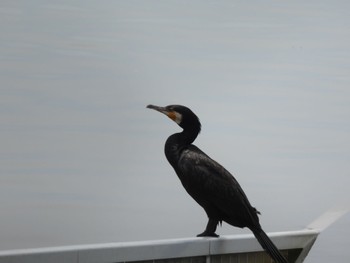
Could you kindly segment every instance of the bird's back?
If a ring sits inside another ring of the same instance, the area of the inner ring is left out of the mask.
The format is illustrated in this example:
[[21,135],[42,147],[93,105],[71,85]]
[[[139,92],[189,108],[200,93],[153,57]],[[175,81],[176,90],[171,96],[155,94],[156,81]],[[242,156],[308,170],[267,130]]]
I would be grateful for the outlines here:
[[249,201],[238,182],[226,169],[203,152],[197,146],[190,145],[182,150],[176,169],[175,169],[182,183],[186,190],[205,210],[210,218],[215,218],[219,221],[225,221],[230,224],[239,227],[246,227],[253,228],[260,227],[256,209],[252,207]]

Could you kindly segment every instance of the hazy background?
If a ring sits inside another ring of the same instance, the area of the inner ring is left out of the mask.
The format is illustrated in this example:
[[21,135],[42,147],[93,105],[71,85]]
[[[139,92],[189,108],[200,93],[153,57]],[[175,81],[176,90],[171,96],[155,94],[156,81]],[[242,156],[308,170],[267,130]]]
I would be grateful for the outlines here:
[[[350,1],[345,1],[132,1],[24,1],[3,0],[0,4],[0,79],[0,249],[24,248],[62,245],[191,237],[203,231],[207,220],[203,211],[185,192],[162,152],[166,137],[180,129],[165,116],[145,108],[148,103],[166,105],[175,103],[190,106],[199,116],[204,126],[196,144],[235,175],[254,205],[262,212],[261,222],[267,232],[301,229],[333,206],[350,204],[350,157]],[[320,235],[306,262],[346,262],[350,260],[350,215],[346,215]],[[217,231],[221,235],[241,233],[239,229],[225,225]]]

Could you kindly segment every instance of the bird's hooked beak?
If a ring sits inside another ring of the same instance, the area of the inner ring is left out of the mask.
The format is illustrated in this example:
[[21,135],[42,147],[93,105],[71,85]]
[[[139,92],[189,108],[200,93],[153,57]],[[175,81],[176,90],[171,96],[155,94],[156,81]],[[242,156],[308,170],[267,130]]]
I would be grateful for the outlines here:
[[180,124],[182,119],[182,118],[181,114],[173,110],[169,109],[167,108],[169,107],[164,107],[152,105],[150,104],[151,105],[147,105],[146,109],[147,108],[155,110],[164,114],[174,121],[178,124]]
[[168,112],[165,107],[163,107],[152,105],[150,104],[149,106],[148,104],[146,108],[152,109],[160,112],[167,115]]

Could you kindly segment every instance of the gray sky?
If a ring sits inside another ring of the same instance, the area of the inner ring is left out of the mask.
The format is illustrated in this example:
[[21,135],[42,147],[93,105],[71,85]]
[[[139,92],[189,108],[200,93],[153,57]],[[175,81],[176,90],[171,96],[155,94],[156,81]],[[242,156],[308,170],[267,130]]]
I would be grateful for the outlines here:
[[[189,106],[199,115],[204,129],[195,144],[235,174],[253,204],[262,212],[261,222],[267,232],[301,229],[334,205],[349,205],[350,113],[350,10],[349,1],[272,1],[103,1],[3,1],[0,5],[0,21],[2,25],[0,37],[0,72],[2,83],[0,90],[0,136],[1,140],[0,159],[0,249],[72,244],[157,239],[193,236],[202,231],[206,223],[206,216],[200,207],[186,194],[163,154],[163,146],[167,136],[180,129],[165,117],[144,108],[149,103],[163,105],[176,103]],[[328,262],[327,257],[336,256],[336,262],[344,262],[350,259],[348,252],[350,219],[349,214],[321,235],[306,262]],[[221,235],[237,233],[237,229],[225,225],[218,231]]]

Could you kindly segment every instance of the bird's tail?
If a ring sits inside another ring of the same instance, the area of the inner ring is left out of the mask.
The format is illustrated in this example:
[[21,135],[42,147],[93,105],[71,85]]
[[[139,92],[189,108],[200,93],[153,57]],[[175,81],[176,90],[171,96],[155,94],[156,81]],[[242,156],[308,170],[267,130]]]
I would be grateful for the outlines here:
[[271,257],[275,262],[280,263],[288,263],[288,262],[284,256],[282,255],[274,244],[262,229],[261,228],[256,230],[252,230],[255,236],[260,244],[263,248]]

